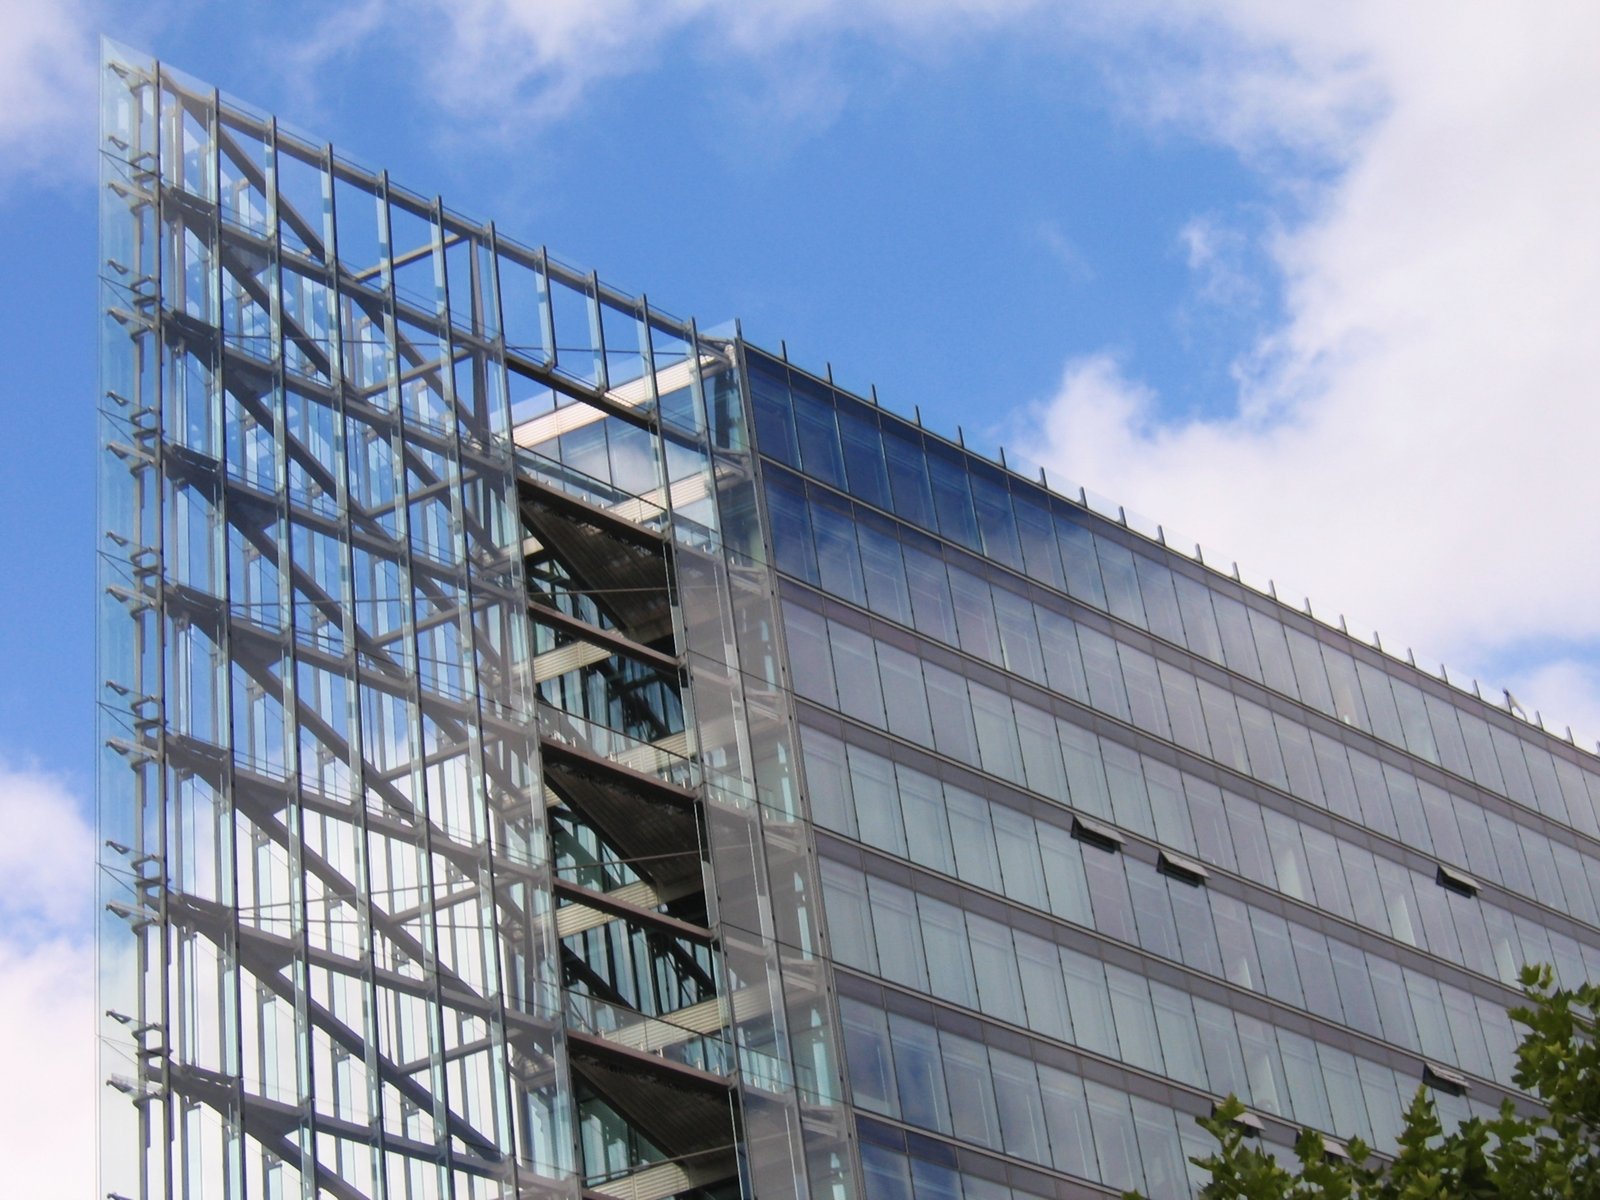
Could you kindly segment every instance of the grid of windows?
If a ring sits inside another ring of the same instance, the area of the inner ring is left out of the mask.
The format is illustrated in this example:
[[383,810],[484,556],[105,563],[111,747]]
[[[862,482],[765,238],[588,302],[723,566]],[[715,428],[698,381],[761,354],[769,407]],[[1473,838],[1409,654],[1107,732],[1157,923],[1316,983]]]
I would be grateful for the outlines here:
[[[853,397],[833,392],[768,359],[752,356],[751,386],[761,453],[900,519],[1258,683],[1591,836],[1600,836],[1600,770],[1594,762],[1497,716],[1493,720],[1407,678],[1389,662],[1274,604],[1269,610],[1219,586],[1219,580],[1163,550],[1159,556],[1130,546],[1127,534],[1074,506]],[[827,533],[818,533],[819,561],[862,510],[836,501]],[[799,518],[791,493],[773,503],[775,535]],[[805,579],[808,552],[797,537],[790,544],[797,576]],[[851,573],[848,564],[823,585],[832,590]],[[840,541],[837,552],[846,560],[851,551]]]
[[[1566,984],[1600,976],[1600,776],[1585,756],[1121,528],[781,363],[752,356],[750,380],[774,555],[785,580],[784,629],[800,711],[808,803],[821,835],[831,951],[841,968],[852,1079],[858,1109],[1033,1164],[1063,1169],[1054,1151],[1023,1124],[1010,1139],[980,1118],[967,1129],[897,1107],[888,1012],[918,993],[968,1013],[981,1030],[1026,1029],[1023,1054],[1074,1054],[1075,1068],[1135,1094],[1140,1078],[1166,1079],[1181,1115],[1229,1092],[1285,1123],[1277,1138],[1305,1125],[1392,1149],[1404,1102],[1433,1065],[1461,1071],[1473,1090],[1436,1096],[1446,1122],[1486,1113],[1510,1094],[1516,1030],[1506,1013],[1523,962],[1550,962]],[[1068,1175],[1104,1183],[1185,1195],[1193,1181],[1159,1166],[1186,1138],[1154,1123],[1129,1142],[1133,1174],[1067,1148]],[[862,1142],[885,1146],[867,1182],[891,1195],[917,1194],[917,1155],[863,1123]],[[1012,1111],[1074,1106],[1047,1093]]]

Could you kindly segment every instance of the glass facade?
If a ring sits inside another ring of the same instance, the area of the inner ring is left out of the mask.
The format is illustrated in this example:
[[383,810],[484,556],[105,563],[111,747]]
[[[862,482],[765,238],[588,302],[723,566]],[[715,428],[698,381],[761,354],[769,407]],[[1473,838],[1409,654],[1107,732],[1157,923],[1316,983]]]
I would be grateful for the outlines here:
[[404,187],[145,57],[108,45],[102,73],[101,718],[101,1192],[129,1197],[539,1197],[979,1198],[1191,1193],[1206,1140],[1192,1118],[1236,1092],[1282,1147],[1304,1126],[1392,1149],[1404,1103],[1427,1080],[1449,1122],[1514,1099],[1514,979],[1523,962],[1551,962],[1564,983],[1600,977],[1600,763],[1566,743],[728,335],[709,335]]
[[1600,977],[1600,766],[1592,756],[1113,521],[772,357],[747,350],[747,372],[810,808],[815,828],[859,1143],[869,1196],[1071,1195],[1136,1187],[1154,1197],[1188,1195],[1202,1182],[1184,1160],[1209,1148],[1192,1119],[1232,1092],[1261,1119],[1266,1143],[1286,1149],[1303,1127],[1392,1151],[1410,1095],[1427,1082],[1447,1124],[1526,1100],[1512,1078],[1518,1031],[1507,1015],[1523,963],[1550,963],[1566,985]]

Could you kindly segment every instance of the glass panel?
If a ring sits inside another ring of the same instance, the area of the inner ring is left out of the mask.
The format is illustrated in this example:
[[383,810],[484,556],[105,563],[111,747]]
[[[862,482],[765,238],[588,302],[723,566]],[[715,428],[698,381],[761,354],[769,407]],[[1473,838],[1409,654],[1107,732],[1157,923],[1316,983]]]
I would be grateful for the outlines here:
[[1094,1145],[1083,1081],[1055,1067],[1040,1063],[1038,1070],[1053,1164],[1056,1169],[1081,1178],[1100,1179],[1098,1160]]
[[958,1138],[994,1149],[1001,1149],[999,1122],[987,1052],[983,1045],[946,1030],[941,1030],[939,1036],[945,1073],[953,1114],[953,1133]]
[[800,375],[791,373],[790,386],[802,468],[809,475],[837,488],[845,487],[844,466],[831,396],[825,386]]
[[884,978],[921,992],[927,992],[928,986],[916,896],[908,889],[875,877],[869,879],[875,938],[879,951],[879,965]]
[[932,995],[966,1008],[976,1008],[976,985],[973,975],[967,931],[961,911],[953,906],[928,896],[919,896],[918,905],[922,921],[924,943]]
[[851,746],[848,750],[849,770],[860,839],[868,845],[898,857],[906,857],[906,843],[902,824],[893,765],[882,757]]
[[1019,571],[1023,569],[1022,551],[1006,479],[1001,473],[978,462],[968,462],[969,476],[985,555]]
[[938,443],[928,442],[927,447],[927,463],[934,502],[938,517],[938,530],[944,537],[976,552],[981,552],[981,544],[971,496],[965,462],[956,452]]
[[889,1021],[899,1093],[902,1099],[902,1118],[912,1124],[947,1134],[952,1131],[950,1107],[947,1096],[937,1033],[932,1027],[899,1014],[890,1013]]
[[847,997],[840,997],[839,1004],[853,1104],[869,1111],[898,1118],[900,1114],[898,1092],[891,1054],[888,1016],[883,1012]]
[[1010,931],[1006,926],[973,913],[967,913],[966,917],[978,987],[980,1011],[997,1019],[1021,1026],[1027,1023],[1021,988]]
[[992,1047],[990,1053],[1003,1145],[1007,1153],[1024,1160],[1043,1164],[1051,1162],[1038,1080],[1034,1064],[1030,1060]]
[[1095,543],[1105,589],[1107,606],[1112,615],[1141,628],[1147,628],[1147,621],[1131,551],[1113,540],[1096,535]]
[[824,590],[860,606],[867,604],[866,582],[856,541],[856,524],[847,507],[837,507],[812,491],[810,512],[821,584]]
[[841,398],[837,407],[837,417],[842,438],[845,464],[849,490],[854,497],[883,509],[893,509],[881,437],[876,416],[855,403]]
[[947,821],[942,788],[936,779],[898,763],[895,767],[907,835],[909,857],[915,862],[947,875],[955,875],[954,849]]

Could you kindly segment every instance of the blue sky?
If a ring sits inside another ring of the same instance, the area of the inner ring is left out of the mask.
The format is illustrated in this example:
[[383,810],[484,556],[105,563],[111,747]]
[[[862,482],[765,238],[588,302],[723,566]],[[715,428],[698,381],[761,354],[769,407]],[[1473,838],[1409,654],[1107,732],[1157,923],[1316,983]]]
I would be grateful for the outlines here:
[[[1600,88],[1588,57],[1600,36],[1592,5],[1552,4],[1538,23],[1488,4],[1302,6],[1240,0],[1090,5],[1029,0],[408,0],[344,3],[0,2],[0,320],[8,369],[0,385],[0,549],[8,566],[0,596],[0,810],[15,832],[0,854],[11,880],[0,886],[0,1028],[25,1029],[42,1012],[67,1041],[82,993],[89,873],[63,865],[70,900],[47,907],[27,898],[27,867],[86,844],[93,732],[94,362],[94,37],[99,31],[138,46],[429,194],[706,326],[740,316],[747,334],[909,412],[1126,503],[1327,615],[1499,689],[1592,744],[1600,728],[1600,558],[1596,551],[1600,274]],[[93,1075],[87,1061],[37,1113],[0,1113],[55,1137]]]

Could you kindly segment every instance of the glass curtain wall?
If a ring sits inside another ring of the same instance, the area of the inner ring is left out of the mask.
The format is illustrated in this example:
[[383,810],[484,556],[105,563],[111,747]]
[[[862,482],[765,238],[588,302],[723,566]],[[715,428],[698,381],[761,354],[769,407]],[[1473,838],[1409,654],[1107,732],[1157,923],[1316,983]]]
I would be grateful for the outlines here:
[[460,1197],[743,1195],[845,1198],[859,1193],[813,848],[797,778],[798,743],[783,672],[738,344],[686,325],[348,161],[153,61],[108,45],[102,72],[101,866],[102,1190],[122,1195]]

